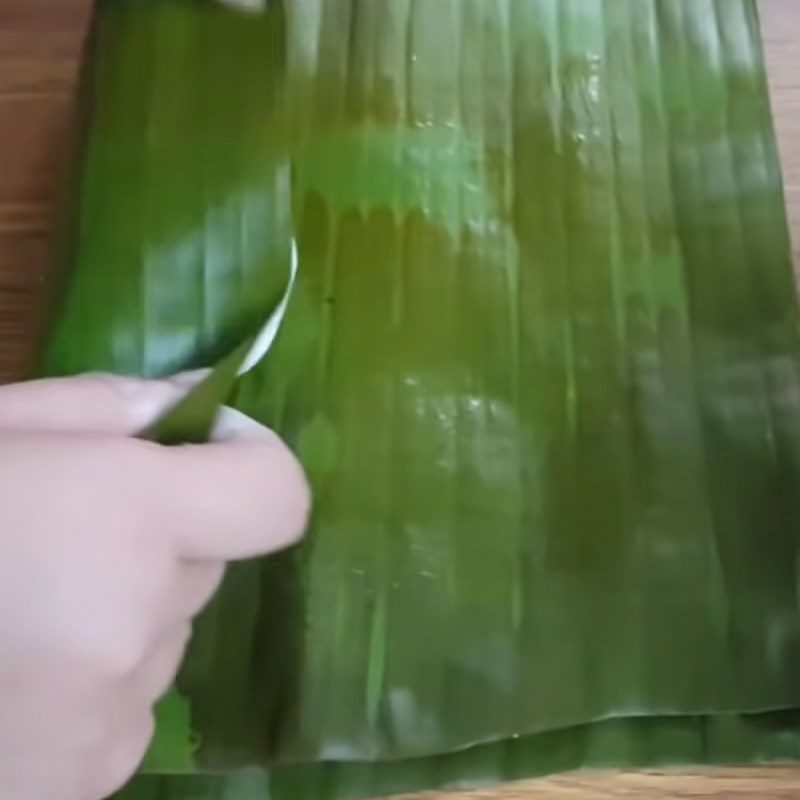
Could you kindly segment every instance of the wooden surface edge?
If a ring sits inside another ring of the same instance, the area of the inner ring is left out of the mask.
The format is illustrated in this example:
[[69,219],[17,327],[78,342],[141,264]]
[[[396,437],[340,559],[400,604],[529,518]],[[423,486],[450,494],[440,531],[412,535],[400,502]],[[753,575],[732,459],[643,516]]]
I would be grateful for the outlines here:
[[738,800],[752,799],[765,800],[797,800],[800,796],[800,768],[788,764],[755,768],[720,768],[653,770],[634,772],[601,772],[589,771],[515,783],[469,791],[433,792],[425,794],[397,796],[392,800],[663,800],[669,799]]

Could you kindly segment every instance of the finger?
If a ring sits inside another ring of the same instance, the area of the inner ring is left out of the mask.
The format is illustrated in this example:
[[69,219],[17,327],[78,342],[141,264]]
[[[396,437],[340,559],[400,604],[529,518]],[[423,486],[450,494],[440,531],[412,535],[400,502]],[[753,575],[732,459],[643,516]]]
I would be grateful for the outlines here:
[[211,435],[212,441],[221,442],[241,440],[250,441],[274,442],[277,437],[273,431],[257,422],[237,409],[226,406],[219,410]]
[[224,414],[225,419],[234,419],[225,432],[229,438],[212,444],[171,447],[150,447],[140,467],[149,484],[147,501],[158,518],[160,527],[172,532],[178,555],[191,560],[237,560],[269,553],[295,543],[300,537],[306,525],[310,504],[309,489],[301,467],[286,445],[275,435],[250,420],[243,424],[240,415]]
[[177,375],[167,380],[150,380],[101,374],[88,374],[70,378],[47,379],[0,386],[0,428],[44,432],[78,432],[129,435],[134,435],[179,401],[190,389],[205,376],[205,370]]
[[165,694],[173,682],[183,660],[191,634],[191,625],[184,621],[168,629],[158,640],[157,643],[133,674],[131,690],[133,696],[149,704],[153,704]]

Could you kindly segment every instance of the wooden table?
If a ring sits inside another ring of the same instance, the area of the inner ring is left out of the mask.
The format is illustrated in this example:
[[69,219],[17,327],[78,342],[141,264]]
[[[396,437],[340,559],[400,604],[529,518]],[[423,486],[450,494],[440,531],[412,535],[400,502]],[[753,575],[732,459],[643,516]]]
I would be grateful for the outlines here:
[[[67,158],[73,91],[88,12],[89,0],[0,0],[0,382],[20,377],[29,361],[42,314],[42,302],[48,279],[47,254],[54,204]],[[697,798],[712,800],[800,798],[800,767],[758,769],[734,769],[568,775],[472,793],[446,793],[436,796],[453,800],[469,797],[484,800],[582,800]],[[800,266],[800,0],[759,0],[795,247],[795,263]]]

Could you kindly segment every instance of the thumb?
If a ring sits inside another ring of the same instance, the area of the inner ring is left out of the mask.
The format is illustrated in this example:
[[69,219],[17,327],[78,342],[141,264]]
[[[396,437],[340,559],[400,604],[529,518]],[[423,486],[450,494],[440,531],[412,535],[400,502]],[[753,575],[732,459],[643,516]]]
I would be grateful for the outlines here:
[[192,560],[238,560],[266,554],[292,545],[300,539],[307,524],[310,506],[310,492],[301,466],[289,449],[277,435],[240,413],[226,408],[221,411],[211,444],[168,447],[148,445],[152,458],[159,460],[149,471],[157,498],[156,508],[163,526],[172,532],[179,555]]
[[201,380],[206,371],[179,374],[167,380],[150,380],[104,374],[86,374],[74,377],[37,380],[0,386],[0,429],[69,433],[98,433],[114,435],[135,435],[180,400],[193,385]]

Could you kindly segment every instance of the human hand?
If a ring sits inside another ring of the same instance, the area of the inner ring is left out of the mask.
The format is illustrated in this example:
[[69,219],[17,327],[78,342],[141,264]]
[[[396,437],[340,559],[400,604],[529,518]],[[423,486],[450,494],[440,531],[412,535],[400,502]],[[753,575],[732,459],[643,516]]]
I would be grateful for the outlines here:
[[309,506],[308,489],[300,467],[285,445],[271,432],[231,409],[221,415],[212,444],[169,448],[131,438],[185,393],[179,382],[87,376],[0,387],[0,798],[18,800],[98,800],[117,790],[135,772],[153,734],[152,706],[173,681],[190,634],[191,621],[216,591],[227,561],[267,554],[296,542],[304,529]]

